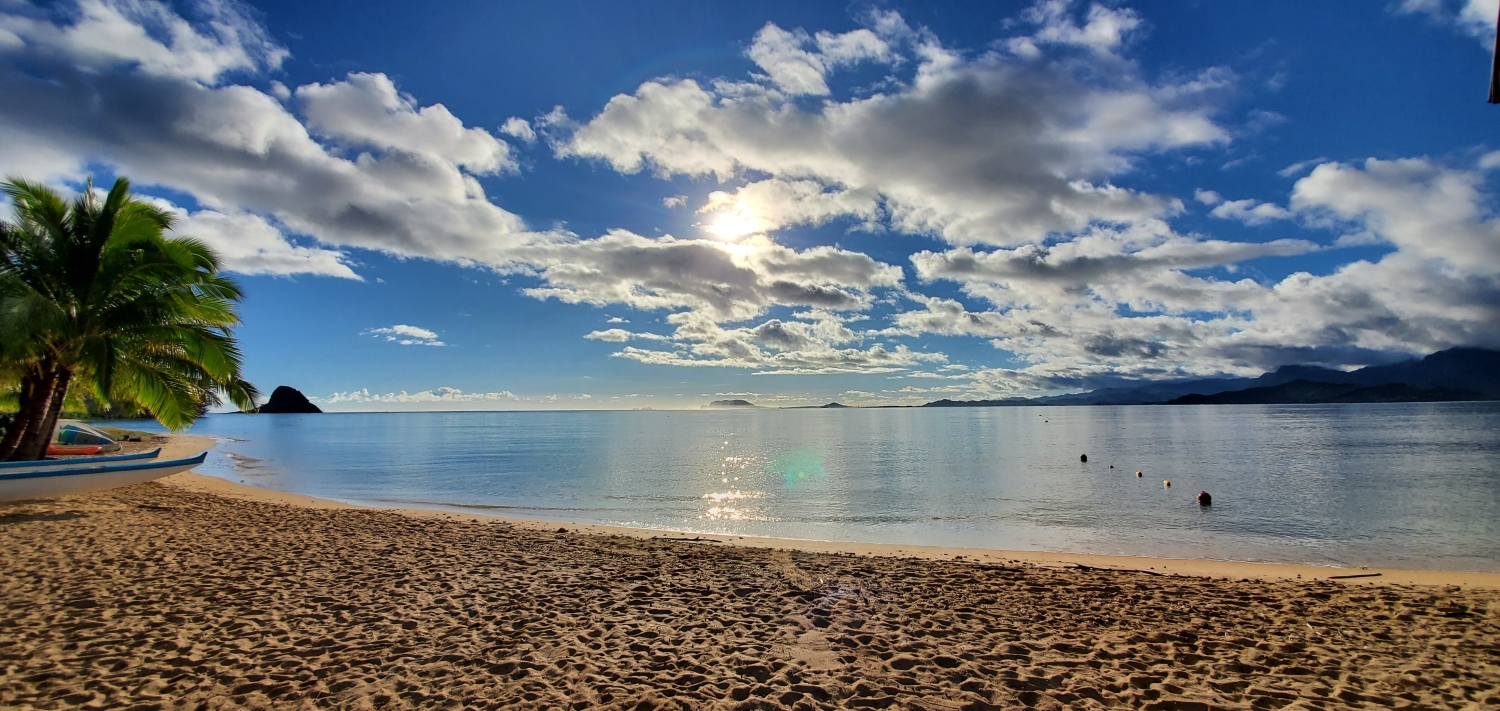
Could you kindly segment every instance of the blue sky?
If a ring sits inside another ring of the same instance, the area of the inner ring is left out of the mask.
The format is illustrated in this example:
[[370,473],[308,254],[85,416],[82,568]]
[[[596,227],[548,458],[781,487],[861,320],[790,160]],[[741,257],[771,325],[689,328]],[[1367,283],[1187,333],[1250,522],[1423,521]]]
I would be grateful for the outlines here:
[[36,4],[0,2],[0,127],[0,171],[78,190],[86,177],[131,176],[139,193],[181,212],[177,230],[214,244],[247,290],[241,336],[252,382],[297,387],[329,409],[687,408],[732,395],[766,404],[905,403],[1070,391],[1145,379],[1257,374],[1290,362],[1353,368],[1461,345],[1500,346],[1500,223],[1494,211],[1500,108],[1484,104],[1497,0],[1295,2],[677,3],[176,3],[106,0]]

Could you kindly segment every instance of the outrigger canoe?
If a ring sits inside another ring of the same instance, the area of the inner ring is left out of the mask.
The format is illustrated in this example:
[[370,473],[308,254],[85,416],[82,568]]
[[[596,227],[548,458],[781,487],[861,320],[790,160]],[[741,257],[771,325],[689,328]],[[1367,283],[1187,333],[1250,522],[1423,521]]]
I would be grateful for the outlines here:
[[97,460],[43,460],[44,462],[61,461],[74,466],[46,466],[28,470],[0,469],[0,501],[13,501],[46,498],[89,492],[141,483],[192,469],[205,461],[207,452],[203,452],[194,457],[162,461],[129,461],[101,462]]
[[51,456],[86,455],[95,455],[103,452],[103,446],[99,445],[69,445],[49,444],[46,453]]
[[63,467],[81,467],[105,465],[131,461],[155,459],[160,455],[161,447],[149,451],[129,454],[101,456],[84,459],[52,459],[0,462],[0,474]]

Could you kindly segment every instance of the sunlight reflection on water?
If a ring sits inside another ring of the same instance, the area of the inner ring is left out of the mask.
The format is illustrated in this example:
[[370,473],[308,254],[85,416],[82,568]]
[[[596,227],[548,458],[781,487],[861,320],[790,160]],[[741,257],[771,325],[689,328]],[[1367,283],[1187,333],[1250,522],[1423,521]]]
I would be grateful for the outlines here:
[[[644,412],[450,413],[209,416],[191,432],[228,438],[219,447],[240,460],[216,453],[205,472],[272,488],[349,501],[503,510],[509,515],[705,532],[912,544],[1500,571],[1500,402],[1333,406],[1120,407]],[[1214,506],[1200,509],[1191,499],[1201,489],[1213,493]]]

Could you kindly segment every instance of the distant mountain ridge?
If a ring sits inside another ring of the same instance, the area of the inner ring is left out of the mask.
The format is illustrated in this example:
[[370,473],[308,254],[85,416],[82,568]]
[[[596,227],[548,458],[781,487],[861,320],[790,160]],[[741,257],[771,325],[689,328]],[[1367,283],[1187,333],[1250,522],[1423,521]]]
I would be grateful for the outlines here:
[[[1212,399],[1223,394],[1257,390],[1243,402],[1278,403],[1325,402],[1401,402],[1500,399],[1500,351],[1470,347],[1455,347],[1418,359],[1345,371],[1309,365],[1288,365],[1254,378],[1215,378],[1100,389],[1084,393],[1042,397],[976,401],[937,400],[923,407],[966,407],[985,406],[1179,404],[1242,401],[1232,397]],[[1297,382],[1354,387],[1317,389],[1306,385],[1278,390],[1274,388]],[[1380,388],[1398,384],[1408,388]],[[1307,400],[1316,397],[1345,399]]]
[[1357,384],[1318,382],[1301,379],[1274,386],[1257,387],[1208,395],[1193,394],[1174,399],[1165,404],[1176,405],[1209,404],[1308,404],[1469,401],[1486,399],[1483,395],[1473,391],[1439,387],[1428,388],[1402,383],[1393,383],[1371,386]]

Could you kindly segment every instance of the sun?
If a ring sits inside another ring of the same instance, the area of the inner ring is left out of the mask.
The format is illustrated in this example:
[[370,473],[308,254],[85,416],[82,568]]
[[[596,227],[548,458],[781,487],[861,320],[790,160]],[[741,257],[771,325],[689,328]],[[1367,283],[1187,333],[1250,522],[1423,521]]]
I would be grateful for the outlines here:
[[765,220],[746,215],[740,212],[726,212],[718,215],[710,222],[703,227],[704,230],[721,238],[728,239],[738,239],[754,233],[765,231]]

